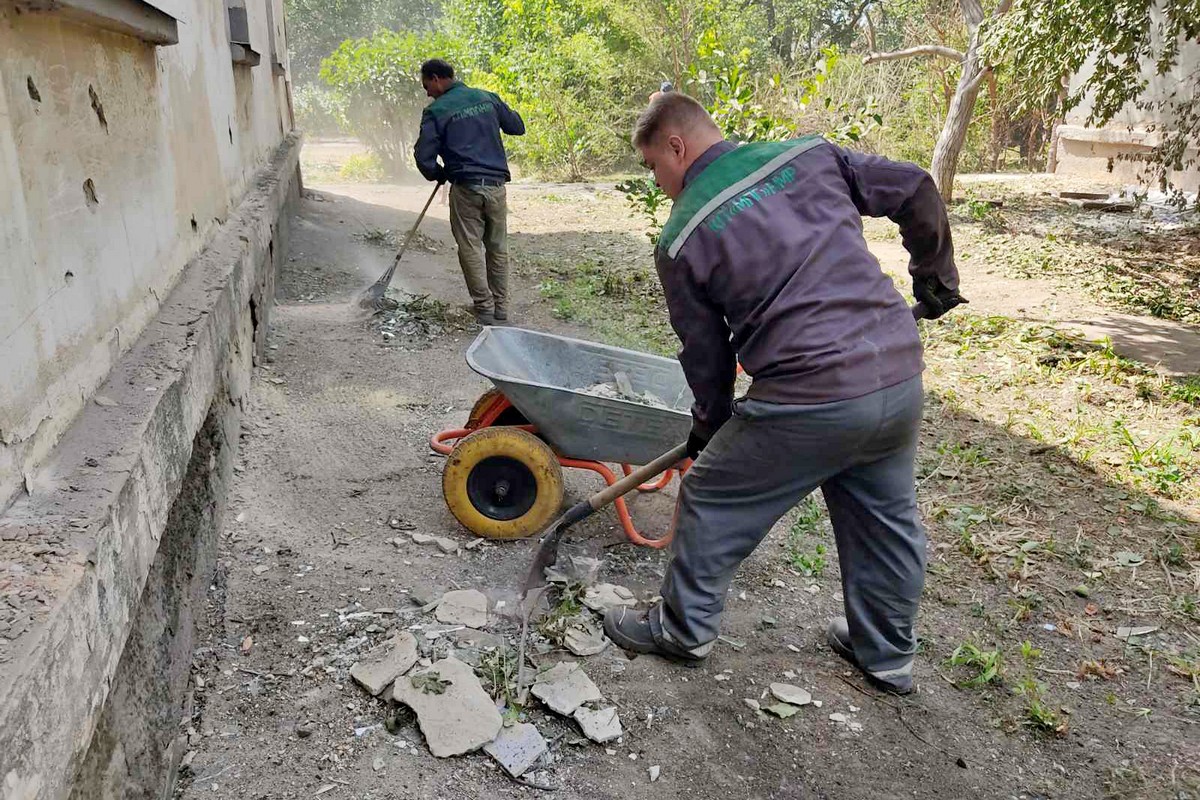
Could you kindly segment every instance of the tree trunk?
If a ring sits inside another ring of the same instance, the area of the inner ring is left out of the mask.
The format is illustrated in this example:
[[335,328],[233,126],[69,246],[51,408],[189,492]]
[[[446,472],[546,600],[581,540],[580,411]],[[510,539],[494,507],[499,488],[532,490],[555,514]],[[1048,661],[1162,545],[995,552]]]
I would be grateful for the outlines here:
[[941,132],[935,145],[930,172],[944,202],[950,202],[953,195],[953,184],[959,157],[964,145],[982,80],[989,70],[979,59],[979,28],[983,18],[983,12],[978,0],[961,0],[962,9],[969,29],[969,42],[962,64],[962,72]]

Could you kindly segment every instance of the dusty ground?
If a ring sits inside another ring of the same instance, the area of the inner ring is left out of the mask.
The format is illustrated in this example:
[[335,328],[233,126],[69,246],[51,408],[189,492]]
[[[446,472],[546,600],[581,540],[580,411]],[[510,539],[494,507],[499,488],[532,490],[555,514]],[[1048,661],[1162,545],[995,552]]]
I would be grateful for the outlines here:
[[[1199,683],[1196,410],[1175,382],[1048,332],[1038,320],[1095,319],[1107,309],[1051,281],[1034,285],[966,257],[973,313],[929,329],[929,401],[919,494],[931,531],[931,562],[917,670],[920,692],[906,700],[876,696],[823,645],[823,625],[839,608],[837,563],[820,508],[785,519],[736,577],[724,630],[742,649],[723,643],[701,669],[685,670],[650,657],[627,661],[612,653],[585,660],[585,669],[620,711],[627,733],[612,755],[536,705],[527,714],[554,743],[551,777],[563,797],[994,798],[1200,797]],[[509,605],[531,543],[491,544],[449,555],[409,543],[395,546],[386,520],[398,514],[420,531],[472,542],[448,513],[440,495],[441,459],[428,453],[429,434],[461,423],[486,382],[466,368],[462,354],[474,334],[459,309],[465,300],[443,207],[435,203],[424,229],[433,246],[404,259],[400,288],[449,304],[393,340],[347,318],[347,301],[389,263],[390,251],[370,242],[380,230],[404,230],[424,198],[423,188],[328,184],[302,205],[273,323],[270,357],[253,394],[211,608],[212,636],[197,656],[192,751],[180,782],[182,798],[453,798],[537,794],[510,780],[483,754],[442,761],[430,756],[412,719],[400,715],[397,736],[382,727],[387,711],[348,680],[348,666],[393,628],[432,623],[414,604],[448,589],[475,587]],[[646,253],[641,231],[612,192],[585,187],[513,186],[510,198],[518,270],[516,320],[525,326],[669,351],[650,279],[629,267]],[[583,524],[574,541],[606,559],[601,576],[653,596],[666,556],[622,543],[611,513]],[[779,679],[802,686],[823,702],[785,721],[759,716],[742,703]],[[979,671],[947,661],[964,642],[999,655],[999,677],[977,689],[961,685]],[[636,499],[634,515],[644,528],[659,530],[668,522],[673,493]],[[1113,635],[1125,624],[1158,627],[1130,644]],[[1142,452],[1135,460],[1112,431],[1118,417]],[[597,485],[592,477],[572,474],[569,501]],[[895,255],[882,230],[871,229],[885,263]],[[1196,332],[1173,323],[1167,338],[1188,343]],[[491,630],[509,635],[514,623],[501,619]],[[844,713],[861,731],[828,718]],[[657,784],[648,782],[650,765],[662,767]]]

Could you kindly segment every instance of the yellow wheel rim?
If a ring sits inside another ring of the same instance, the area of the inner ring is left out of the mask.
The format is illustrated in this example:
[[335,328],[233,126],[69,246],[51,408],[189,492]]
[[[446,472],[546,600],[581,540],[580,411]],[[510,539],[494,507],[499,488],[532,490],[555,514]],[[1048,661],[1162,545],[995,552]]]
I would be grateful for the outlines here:
[[526,537],[538,532],[558,514],[562,504],[564,491],[561,465],[552,450],[541,440],[527,431],[510,427],[490,427],[475,432],[461,440],[450,454],[443,471],[443,494],[448,507],[457,520],[476,535],[496,539],[513,539]]

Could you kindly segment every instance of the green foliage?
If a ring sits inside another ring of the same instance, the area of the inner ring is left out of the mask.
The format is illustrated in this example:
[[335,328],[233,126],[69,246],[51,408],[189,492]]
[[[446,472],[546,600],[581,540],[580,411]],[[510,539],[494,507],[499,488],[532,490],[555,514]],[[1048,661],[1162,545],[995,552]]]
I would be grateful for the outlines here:
[[348,157],[338,171],[338,177],[342,180],[350,182],[379,182],[385,177],[385,171],[379,157],[373,153],[367,154],[354,154]]
[[971,642],[964,642],[955,649],[947,661],[950,666],[971,668],[973,673],[971,677],[959,684],[968,688],[980,688],[990,683],[999,681],[1001,676],[1001,655],[999,650],[984,651]]
[[297,86],[293,92],[293,103],[297,126],[308,134],[316,136],[329,136],[345,133],[351,129],[346,116],[346,104],[344,96],[326,87],[310,84]]
[[440,0],[285,0],[288,41],[293,75],[298,88],[316,83],[322,60],[328,57],[345,40],[370,35],[379,30],[430,30],[434,25],[439,13]]
[[634,178],[616,184],[615,189],[624,194],[631,210],[635,215],[644,218],[648,227],[646,234],[652,244],[657,244],[663,224],[661,217],[661,211],[669,206],[669,200],[664,192],[660,189],[652,178]]
[[428,101],[419,78],[419,65],[435,53],[454,59],[455,42],[441,35],[380,31],[372,37],[345,41],[321,65],[320,78],[338,93],[345,103],[345,117],[354,133],[364,140],[380,161],[387,176],[399,176],[411,169],[411,151],[418,133],[421,114]]
[[826,546],[819,542],[810,550],[808,546],[808,538],[818,535],[820,522],[824,517],[824,508],[815,496],[810,495],[795,509],[785,545],[787,558],[790,565],[806,577],[820,578],[827,565]]

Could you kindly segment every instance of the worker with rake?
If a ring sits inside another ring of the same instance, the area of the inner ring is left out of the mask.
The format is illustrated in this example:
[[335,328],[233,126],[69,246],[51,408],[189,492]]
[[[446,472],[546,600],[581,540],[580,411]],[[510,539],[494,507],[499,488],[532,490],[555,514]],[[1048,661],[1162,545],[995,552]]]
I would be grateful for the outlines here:
[[439,58],[424,62],[420,70],[423,87],[433,102],[424,110],[414,153],[417,166],[426,180],[451,183],[449,199],[451,230],[456,243],[460,265],[472,301],[476,321],[483,326],[508,320],[508,266],[506,182],[511,178],[501,134],[523,135],[526,129],[522,118],[495,94],[468,86],[455,78],[454,67]]
[[[735,572],[780,518],[819,486],[826,501],[837,544],[846,612],[827,627],[827,643],[879,688],[900,693],[911,692],[915,644],[914,623],[924,582],[926,537],[917,512],[914,469],[922,412],[922,346],[912,311],[866,247],[861,216],[885,216],[897,223],[909,254],[914,294],[924,317],[936,318],[962,301],[946,209],[930,176],[920,167],[844,150],[816,136],[738,146],[726,140],[703,106],[683,93],[659,92],[640,116],[632,139],[658,184],[675,203],[656,247],[656,264],[674,328],[682,343],[679,357],[695,399],[688,455],[696,459],[680,490],[673,555],[661,589],[662,601],[643,612],[619,608],[606,614],[605,631],[623,649],[693,662],[707,658],[717,640],[727,592]],[[746,396],[733,400],[737,362],[754,381]]]

